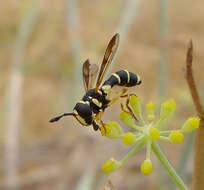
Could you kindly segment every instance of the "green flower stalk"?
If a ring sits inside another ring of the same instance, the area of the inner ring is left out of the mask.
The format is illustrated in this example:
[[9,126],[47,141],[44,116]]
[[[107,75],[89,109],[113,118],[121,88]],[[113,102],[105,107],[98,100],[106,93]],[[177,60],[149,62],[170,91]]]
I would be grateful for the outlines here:
[[120,114],[120,119],[126,126],[131,127],[135,131],[124,133],[120,126],[117,122],[110,122],[105,125],[105,129],[101,128],[101,132],[103,136],[110,138],[114,138],[121,139],[123,144],[127,146],[135,146],[121,161],[117,161],[113,159],[106,161],[102,167],[104,172],[109,173],[117,170],[141,148],[146,145],[146,156],[145,160],[141,163],[141,172],[145,175],[150,175],[153,170],[153,165],[151,159],[152,149],[155,154],[162,164],[179,188],[183,190],[187,190],[187,188],[181,179],[176,173],[174,169],[173,169],[164,155],[161,151],[158,145],[155,145],[156,141],[163,141],[173,143],[179,143],[183,142],[184,134],[191,132],[199,127],[200,121],[199,117],[190,117],[179,129],[173,130],[162,130],[165,120],[170,118],[173,114],[176,108],[176,104],[173,98],[162,103],[160,111],[160,118],[156,122],[155,111],[155,106],[153,102],[147,103],[145,107],[146,111],[146,121],[144,118],[142,112],[142,108],[140,100],[136,95],[130,95],[128,108]]

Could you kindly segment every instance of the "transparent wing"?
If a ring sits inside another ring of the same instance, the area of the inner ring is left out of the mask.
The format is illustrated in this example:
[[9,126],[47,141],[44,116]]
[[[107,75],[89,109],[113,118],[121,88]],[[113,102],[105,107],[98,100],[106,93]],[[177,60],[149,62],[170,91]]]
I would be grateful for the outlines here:
[[93,88],[94,82],[96,78],[98,71],[98,66],[95,64],[91,64],[88,58],[84,63],[82,68],[83,78],[84,87],[86,92],[90,89]]
[[97,80],[96,85],[95,92],[97,92],[99,88],[104,76],[107,71],[107,70],[113,59],[118,47],[119,43],[119,35],[117,32],[112,38],[108,44],[108,45],[105,52],[102,63],[100,67],[100,69]]

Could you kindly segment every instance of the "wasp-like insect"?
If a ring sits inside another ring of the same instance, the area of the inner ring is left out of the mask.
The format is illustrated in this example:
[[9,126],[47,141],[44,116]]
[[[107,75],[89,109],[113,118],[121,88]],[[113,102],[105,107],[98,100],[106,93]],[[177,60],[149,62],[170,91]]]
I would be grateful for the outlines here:
[[[95,88],[93,88],[94,81],[96,77],[97,69],[98,71],[96,64],[90,64],[88,59],[84,62],[82,70],[83,76],[83,81],[86,93],[81,100],[77,102],[74,108],[72,113],[64,113],[58,116],[51,119],[50,122],[55,122],[65,116],[73,116],[84,126],[88,126],[93,125],[94,130],[98,130],[101,126],[105,127],[101,119],[105,109],[111,105],[120,97],[124,97],[127,90],[127,88],[124,88],[119,95],[111,100],[109,99],[110,91],[113,87],[117,85],[125,87],[130,87],[135,86],[141,84],[141,81],[139,76],[133,73],[126,70],[121,70],[112,74],[101,86],[102,81],[107,70],[111,63],[118,48],[119,40],[119,34],[115,34],[110,41],[106,49],[103,60],[101,64],[99,72],[96,83]],[[100,126],[98,125],[98,121],[100,124]]]

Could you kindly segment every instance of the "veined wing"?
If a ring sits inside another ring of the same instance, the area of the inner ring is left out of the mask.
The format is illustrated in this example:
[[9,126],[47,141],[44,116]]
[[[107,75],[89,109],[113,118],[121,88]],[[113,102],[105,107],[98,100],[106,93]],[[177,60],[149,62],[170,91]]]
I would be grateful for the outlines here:
[[95,90],[95,92],[97,92],[103,79],[105,74],[107,71],[107,70],[111,63],[117,50],[119,43],[119,35],[117,32],[112,38],[108,44],[108,45],[105,52],[102,63],[100,67],[100,69],[97,80]]
[[95,64],[91,64],[88,58],[84,63],[82,68],[83,78],[84,87],[86,92],[90,89],[93,88],[93,85],[95,81],[97,74],[98,70],[98,66]]

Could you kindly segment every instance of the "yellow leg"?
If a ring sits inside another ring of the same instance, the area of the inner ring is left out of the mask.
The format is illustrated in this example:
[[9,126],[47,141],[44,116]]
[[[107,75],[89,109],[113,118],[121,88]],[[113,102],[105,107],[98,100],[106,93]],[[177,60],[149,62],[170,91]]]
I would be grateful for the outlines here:
[[94,120],[98,121],[96,122],[100,121],[104,113],[104,111],[100,111],[102,112],[97,113],[94,118]]
[[130,96],[133,95],[137,96],[134,94],[128,94],[121,97],[122,98],[126,98],[126,101],[125,106],[127,109],[128,110],[125,109],[123,104],[121,104],[121,107],[122,111],[129,113],[133,116],[135,120],[138,120],[134,113],[129,105],[130,100]]
[[124,88],[120,94],[111,100],[111,102],[107,105],[110,106],[114,103],[121,97],[125,96],[125,94],[128,90],[128,88]]
[[[97,113],[94,118],[94,120],[96,120],[99,124],[100,122],[100,127],[98,124],[97,126],[97,130],[98,128],[101,132],[102,127],[104,129],[104,133],[106,133],[106,129],[105,124],[101,119],[104,113],[104,111],[100,111],[102,112]],[[96,124],[96,122],[93,123]]]
[[97,131],[99,128],[100,130],[100,127],[94,120],[92,124],[94,130]]
[[101,130],[102,127],[104,131],[104,136],[106,133],[106,128],[105,124],[101,119],[100,122],[100,128],[99,128],[101,132],[102,136],[103,134]]

